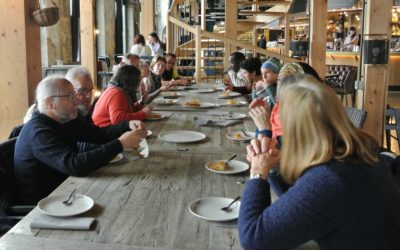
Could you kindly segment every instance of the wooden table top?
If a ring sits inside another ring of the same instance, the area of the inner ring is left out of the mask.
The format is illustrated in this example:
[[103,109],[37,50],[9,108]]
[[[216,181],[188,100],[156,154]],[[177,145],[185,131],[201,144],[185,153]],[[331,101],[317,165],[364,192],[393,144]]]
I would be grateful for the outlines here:
[[[233,154],[238,154],[237,160],[245,161],[246,143],[232,141],[226,138],[226,133],[233,130],[245,129],[252,131],[255,127],[249,117],[234,126],[223,128],[200,126],[196,125],[196,119],[205,118],[220,119],[207,115],[207,110],[196,111],[186,110],[168,110],[173,113],[169,118],[157,121],[145,121],[146,127],[154,133],[148,139],[150,153],[149,157],[131,161],[124,161],[106,166],[85,177],[70,177],[50,195],[68,194],[76,187],[78,193],[91,197],[95,203],[93,208],[79,217],[96,217],[96,223],[87,231],[31,229],[30,222],[42,213],[36,208],[23,219],[0,240],[0,249],[128,249],[137,249],[141,250],[158,249],[242,249],[238,238],[237,221],[223,222],[211,222],[198,218],[191,214],[188,208],[190,203],[197,199],[212,196],[234,198],[241,194],[244,186],[243,182],[248,178],[249,171],[233,175],[222,175],[208,171],[204,166],[208,161],[227,158]],[[201,132],[207,135],[207,139],[199,143],[181,144],[164,142],[157,137],[159,133],[170,130],[191,130]],[[220,92],[208,94],[198,94],[185,91],[186,98],[197,98],[201,100],[215,103],[221,101],[217,96]],[[243,113],[248,113],[247,106],[233,108],[217,107],[212,111],[234,110]],[[319,249],[314,246],[310,248],[306,246],[298,249]],[[184,148],[188,151],[178,151],[177,148]],[[244,100],[242,96],[237,100]]]

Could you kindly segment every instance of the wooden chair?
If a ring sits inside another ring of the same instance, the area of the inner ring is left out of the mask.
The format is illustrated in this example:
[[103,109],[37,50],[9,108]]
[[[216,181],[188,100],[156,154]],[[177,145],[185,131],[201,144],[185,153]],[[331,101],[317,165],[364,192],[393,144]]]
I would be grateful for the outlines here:
[[346,111],[349,118],[354,125],[355,126],[358,128],[362,128],[364,124],[367,114],[368,113],[364,110],[362,110],[350,107],[346,107]]
[[[389,108],[391,107],[389,105],[386,111],[385,131],[386,143],[386,148],[391,151],[391,139],[393,138],[397,140],[399,149],[400,149],[400,109]],[[391,134],[392,129],[396,131],[396,136],[391,135]]]

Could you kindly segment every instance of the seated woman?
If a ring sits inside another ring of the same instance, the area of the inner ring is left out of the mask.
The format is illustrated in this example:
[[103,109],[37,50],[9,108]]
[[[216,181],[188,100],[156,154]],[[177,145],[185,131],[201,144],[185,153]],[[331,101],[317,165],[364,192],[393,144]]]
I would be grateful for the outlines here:
[[176,61],[176,55],[172,53],[167,53],[165,57],[166,61],[166,64],[165,69],[162,75],[162,82],[170,85],[173,86],[183,85],[184,86],[188,85],[188,81],[186,79],[182,79],[175,68],[174,68]]
[[[285,137],[281,153],[275,148],[269,148],[265,140],[252,140],[251,152],[256,152],[251,161],[251,178],[246,184],[242,199],[238,224],[241,245],[246,249],[290,249],[310,240],[315,240],[322,249],[400,249],[400,212],[400,195],[394,184],[388,168],[378,158],[378,145],[374,139],[353,126],[334,91],[308,76],[304,77],[295,84],[288,85],[283,96],[278,92],[278,96],[281,103],[280,116]],[[281,174],[286,182],[294,185],[275,202],[271,205],[270,186],[266,179],[270,169],[280,161]]]
[[150,102],[156,97],[163,91],[165,91],[169,89],[170,84],[166,82],[162,83],[162,75],[165,69],[166,62],[165,57],[161,56],[155,56],[152,61],[150,67],[150,73],[147,78],[146,85],[147,83],[147,91],[149,94],[149,98],[148,102]]
[[151,114],[152,110],[152,106],[141,106],[141,100],[137,101],[136,92],[137,94],[141,81],[141,71],[132,65],[122,65],[111,79],[111,80],[105,91],[103,92],[95,106],[92,116],[93,123],[98,126],[103,127],[119,123],[123,121],[136,120],[144,120],[146,116]]
[[261,74],[260,67],[261,69],[261,63],[259,59],[257,58],[250,58],[244,60],[241,65],[241,69],[243,73],[243,78],[246,80],[247,84],[246,86],[242,86],[238,87],[234,86],[226,86],[224,90],[228,90],[238,92],[244,94],[249,94],[253,91],[252,90],[256,83],[262,79]]
[[131,48],[130,53],[138,55],[140,57],[149,57],[152,55],[152,51],[150,47],[146,45],[145,39],[143,35],[141,34],[137,34],[134,38],[134,44]]

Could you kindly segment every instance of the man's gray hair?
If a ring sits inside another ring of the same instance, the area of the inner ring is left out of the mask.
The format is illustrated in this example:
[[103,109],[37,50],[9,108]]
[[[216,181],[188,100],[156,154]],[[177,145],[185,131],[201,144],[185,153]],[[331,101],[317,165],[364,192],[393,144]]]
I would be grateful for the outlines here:
[[54,95],[59,95],[59,86],[58,82],[61,80],[65,80],[65,77],[61,75],[51,75],[44,78],[44,79],[40,81],[36,89],[36,94],[37,108],[40,113],[47,113],[47,108],[45,104],[45,101],[47,97],[56,96]]
[[87,68],[86,68],[82,66],[75,66],[77,67],[70,68],[66,74],[65,77],[68,81],[70,81],[74,86],[77,82],[76,78],[81,75],[86,76],[90,78],[91,78],[91,75]]

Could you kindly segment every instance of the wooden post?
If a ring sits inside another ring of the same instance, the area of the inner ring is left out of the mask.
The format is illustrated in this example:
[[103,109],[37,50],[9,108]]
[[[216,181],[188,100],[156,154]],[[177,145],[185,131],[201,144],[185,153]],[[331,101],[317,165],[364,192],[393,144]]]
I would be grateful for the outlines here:
[[141,5],[140,26],[140,33],[144,35],[145,39],[151,32],[155,31],[155,21],[154,0],[144,0],[142,2],[141,0]]
[[322,79],[325,75],[326,61],[326,48],[327,34],[326,30],[327,16],[327,0],[311,0],[310,31],[310,45],[309,43],[310,53],[309,51],[310,64],[317,72]]
[[[367,112],[367,117],[364,127],[364,131],[371,135],[382,145],[385,120],[386,102],[388,83],[388,65],[381,65],[377,66],[371,65],[367,65],[365,67],[364,108]],[[365,31],[366,36],[365,39],[388,39],[390,42],[391,34],[391,10],[393,1],[368,1],[365,13],[366,22]],[[364,53],[363,58],[366,56]]]
[[195,39],[195,79],[198,84],[201,80],[201,59],[202,55],[201,44],[201,27],[200,25],[196,25],[195,28],[196,28]]
[[93,80],[95,85],[97,85],[97,64],[96,41],[96,34],[95,32],[96,28],[94,22],[96,13],[95,12],[95,1],[80,1],[80,25],[81,47],[81,65],[87,68],[91,74]]
[[206,0],[201,0],[201,28],[202,30],[206,30]]
[[12,127],[21,124],[29,104],[33,103],[35,99],[35,91],[37,84],[42,79],[41,64],[40,29],[33,19],[32,12],[37,9],[37,2],[28,0],[16,0],[12,1],[3,1],[0,10],[0,44],[2,60],[0,60],[0,73],[1,77],[0,84],[0,141],[7,139]]
[[[228,0],[225,0],[225,9],[226,7],[225,13],[226,11],[225,18],[225,36],[226,38],[230,38],[236,40],[237,34],[237,17],[238,5],[236,0],[232,1]],[[225,43],[224,50],[224,65],[229,65],[229,57],[232,52],[235,51],[235,48],[229,44]]]
[[285,16],[285,32],[284,36],[285,36],[284,54],[285,56],[289,56],[289,52],[290,34],[290,14],[287,13]]

